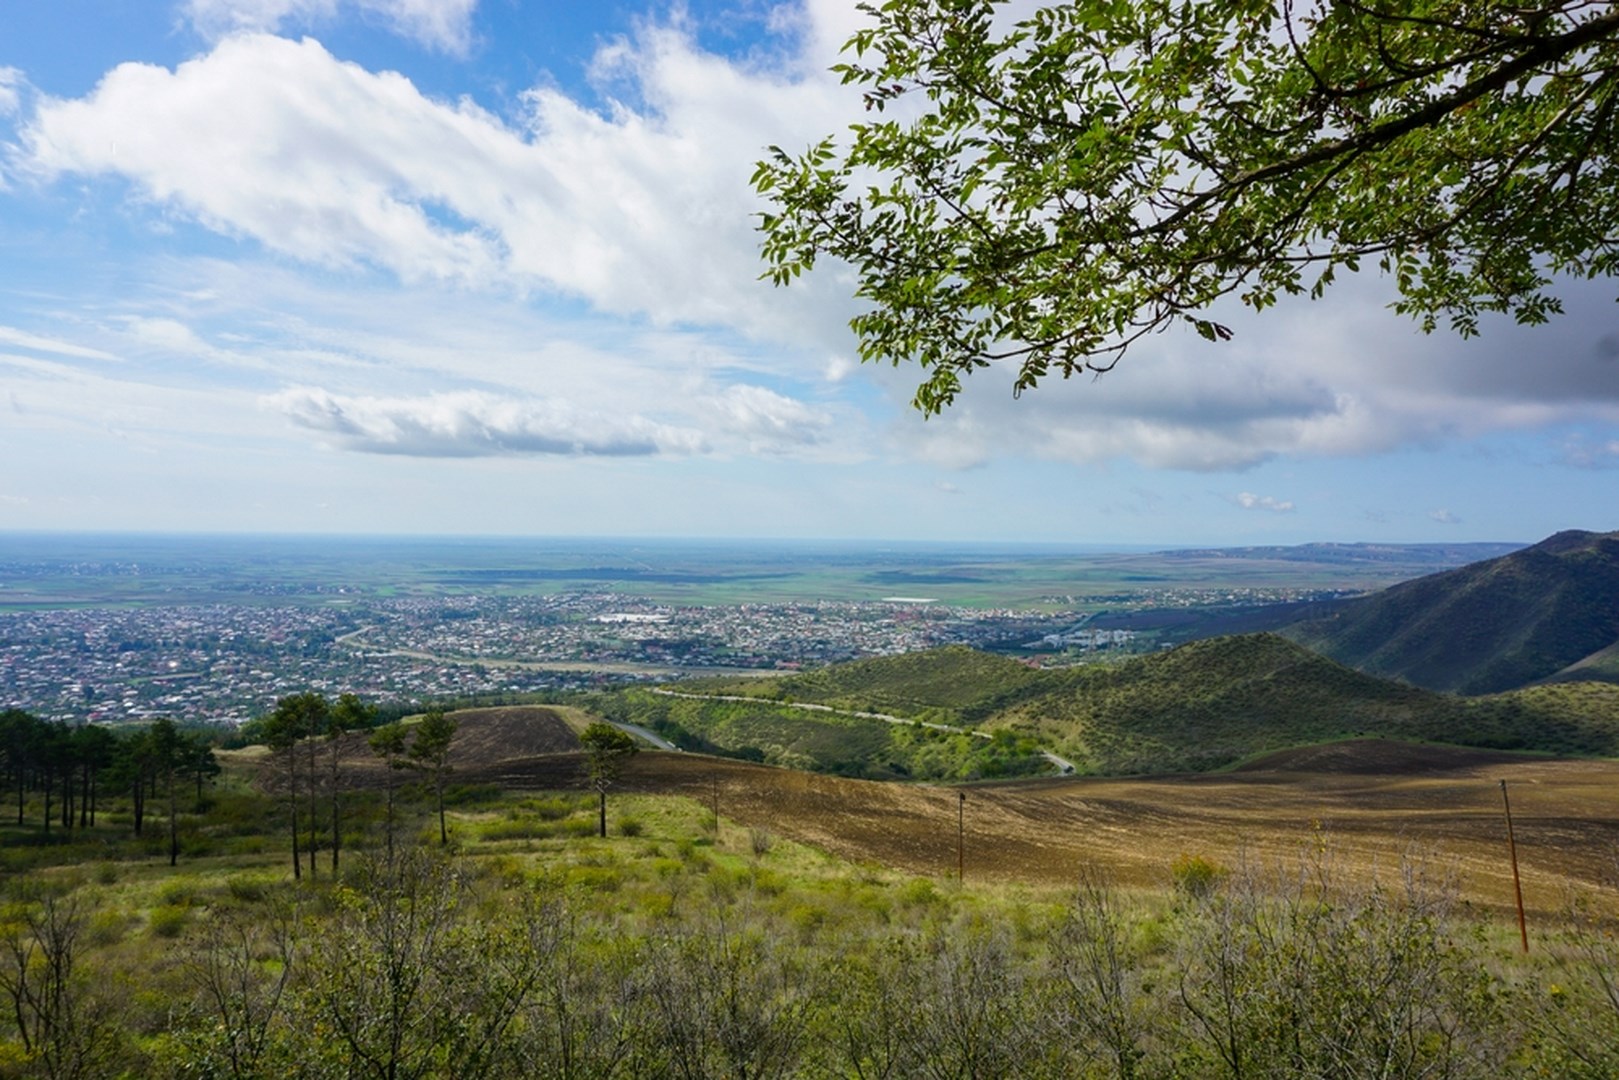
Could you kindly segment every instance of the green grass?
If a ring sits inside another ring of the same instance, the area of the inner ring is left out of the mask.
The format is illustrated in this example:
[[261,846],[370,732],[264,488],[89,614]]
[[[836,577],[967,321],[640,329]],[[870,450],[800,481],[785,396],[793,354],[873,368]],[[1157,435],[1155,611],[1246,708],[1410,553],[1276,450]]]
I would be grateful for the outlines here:
[[[669,1054],[682,1024],[717,1022],[716,1047],[729,1031],[747,1031],[747,1047],[786,1033],[798,1048],[778,1075],[848,1075],[848,1061],[831,1055],[853,1028],[886,1015],[905,1018],[893,1034],[908,1059],[930,1061],[943,1075],[967,1075],[947,1049],[967,1033],[1015,1055],[996,1075],[1087,1076],[1090,1030],[1047,1023],[1093,1015],[1104,1002],[1083,997],[1085,941],[1106,941],[1123,967],[1104,992],[1146,1022],[1139,1046],[1158,1075],[1220,1076],[1182,1000],[1212,993],[1206,958],[1231,957],[1258,1054],[1267,1052],[1277,1004],[1314,1010],[1328,1032],[1341,1011],[1388,986],[1388,1007],[1452,1005],[1437,1030],[1481,1054],[1478,1075],[1568,1075],[1556,1029],[1545,1026],[1535,1001],[1565,995],[1580,1038],[1602,1048],[1619,1036],[1619,1014],[1605,1012],[1578,950],[1610,939],[1539,927],[1536,955],[1518,959],[1506,924],[1445,915],[1442,895],[1417,903],[1328,884],[1330,858],[1303,873],[1220,866],[1195,855],[1164,854],[1164,888],[1134,892],[988,886],[888,872],[721,817],[689,797],[612,794],[612,819],[638,823],[637,835],[594,836],[595,799],[579,793],[513,794],[475,789],[450,814],[453,842],[439,871],[435,844],[418,866],[428,887],[407,922],[390,921],[391,871],[371,869],[380,856],[375,818],[360,813],[343,874],[292,883],[274,806],[262,807],[260,839],[277,850],[204,854],[172,867],[133,844],[120,860],[90,857],[31,867],[0,884],[0,936],[14,934],[50,895],[85,919],[72,993],[90,1030],[105,1036],[103,1075],[204,1075],[225,1031],[197,991],[202,960],[237,958],[251,984],[263,991],[283,968],[273,937],[281,926],[294,935],[292,978],[270,1031],[275,1054],[314,1054],[341,1064],[345,1044],[331,1032],[333,1010],[379,988],[386,956],[422,962],[425,998],[410,1023],[450,1041],[465,1011],[496,1000],[512,965],[533,957],[544,991],[505,1038],[545,1030],[543,1002],[563,999],[584,1031],[623,1032],[652,1054]],[[8,1016],[0,1016],[0,1075],[32,1075]],[[251,809],[247,793],[226,789],[214,803],[236,831]],[[433,918],[447,919],[442,936],[411,938],[405,954],[380,953]],[[426,803],[406,801],[402,833],[411,836],[432,822]],[[428,1075],[452,1075],[462,1064],[444,1042],[430,1047],[442,1060]],[[555,1060],[519,1043],[510,1052],[532,1070]],[[280,1076],[319,1071],[292,1056],[265,1069]],[[1273,1047],[1292,1054],[1316,1028],[1305,1027]],[[432,1028],[434,1013],[450,1016],[449,1028]],[[69,844],[39,848],[73,855]]]

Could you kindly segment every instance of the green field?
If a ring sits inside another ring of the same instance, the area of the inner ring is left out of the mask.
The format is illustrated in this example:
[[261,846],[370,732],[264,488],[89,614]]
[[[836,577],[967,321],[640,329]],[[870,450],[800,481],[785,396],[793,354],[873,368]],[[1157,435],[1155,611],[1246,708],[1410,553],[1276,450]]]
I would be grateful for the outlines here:
[[369,597],[554,594],[575,591],[616,592],[673,604],[705,605],[818,601],[875,601],[898,595],[970,607],[1091,608],[1183,591],[1196,592],[1196,603],[1214,602],[1224,593],[1372,589],[1510,549],[1511,545],[1316,546],[1169,553],[1089,551],[1076,547],[722,541],[459,538],[254,537],[61,535],[0,533],[0,611],[47,607],[193,603],[275,604],[292,603],[344,604]]

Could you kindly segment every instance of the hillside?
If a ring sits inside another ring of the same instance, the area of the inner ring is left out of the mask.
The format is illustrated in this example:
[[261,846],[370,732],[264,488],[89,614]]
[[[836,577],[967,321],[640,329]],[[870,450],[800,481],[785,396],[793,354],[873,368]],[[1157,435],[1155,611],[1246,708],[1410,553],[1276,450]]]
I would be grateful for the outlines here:
[[[1206,771],[1285,747],[1356,736],[1434,741],[1479,747],[1609,755],[1619,753],[1619,688],[1582,682],[1467,700],[1357,672],[1271,633],[1201,640],[1163,653],[1112,664],[1043,671],[970,650],[951,648],[835,666],[781,679],[681,684],[693,692],[743,694],[773,702],[806,702],[853,710],[894,711],[1033,738],[1071,761],[1083,772],[1109,775]],[[795,727],[817,722],[802,716],[782,720]]]
[[[1297,624],[1282,631],[1288,638],[1358,670],[1436,690],[1476,696],[1519,688],[1559,674],[1619,642],[1619,533],[1568,531],[1508,555],[1396,585],[1377,594],[1337,604],[1329,616]],[[1619,678],[1612,661],[1592,664],[1576,678]]]
[[1042,673],[1018,661],[959,645],[899,655],[879,657],[833,665],[781,678],[728,680],[708,679],[682,683],[682,689],[711,694],[729,694],[797,702],[810,702],[841,708],[889,713],[910,718],[955,722],[962,710],[1041,682]]
[[1433,693],[1360,674],[1276,636],[1257,634],[1203,640],[1157,655],[1115,665],[1082,667],[1049,673],[1043,685],[1012,698],[986,703],[982,724],[1038,735],[1084,771],[1112,774],[1208,770],[1260,753],[1305,743],[1361,735],[1499,745],[1497,733],[1471,731],[1457,701]]

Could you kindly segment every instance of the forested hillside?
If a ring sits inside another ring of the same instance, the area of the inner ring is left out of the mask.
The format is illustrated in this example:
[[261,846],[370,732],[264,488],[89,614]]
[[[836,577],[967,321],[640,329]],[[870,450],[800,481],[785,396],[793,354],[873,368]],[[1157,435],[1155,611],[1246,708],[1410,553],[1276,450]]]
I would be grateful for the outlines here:
[[1586,684],[1467,699],[1363,674],[1270,633],[1207,639],[1140,659],[1039,671],[1002,658],[963,649],[946,649],[842,665],[780,679],[681,684],[688,692],[750,696],[773,702],[806,702],[850,710],[888,711],[981,730],[1031,738],[1073,762],[1080,771],[1105,774],[1197,771],[1218,768],[1262,752],[1310,742],[1366,735],[1496,748],[1603,755],[1619,753],[1619,687]]

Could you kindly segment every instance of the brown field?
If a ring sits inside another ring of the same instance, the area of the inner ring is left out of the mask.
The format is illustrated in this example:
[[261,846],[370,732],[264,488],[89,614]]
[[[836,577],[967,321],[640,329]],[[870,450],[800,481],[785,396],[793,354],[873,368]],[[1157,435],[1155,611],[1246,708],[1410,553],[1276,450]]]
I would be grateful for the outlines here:
[[[1063,886],[1089,869],[1122,886],[1167,885],[1177,855],[1200,855],[1229,866],[1245,859],[1270,865],[1294,863],[1307,849],[1325,844],[1344,874],[1393,881],[1403,856],[1417,856],[1453,880],[1462,898],[1481,907],[1511,908],[1513,896],[1499,781],[1509,781],[1526,905],[1535,911],[1562,910],[1572,892],[1612,884],[1619,873],[1619,761],[1551,759],[1464,749],[1364,740],[1285,751],[1229,773],[1118,779],[1058,778],[954,788],[847,780],[692,754],[643,752],[630,761],[617,791],[683,794],[707,804],[717,800],[722,817],[745,827],[759,827],[852,860],[926,875],[953,876],[956,870],[958,811],[964,810],[966,875],[969,880]],[[459,782],[491,782],[520,791],[581,785],[580,756],[558,752],[573,738],[553,709],[516,708],[462,712],[456,764]]]

